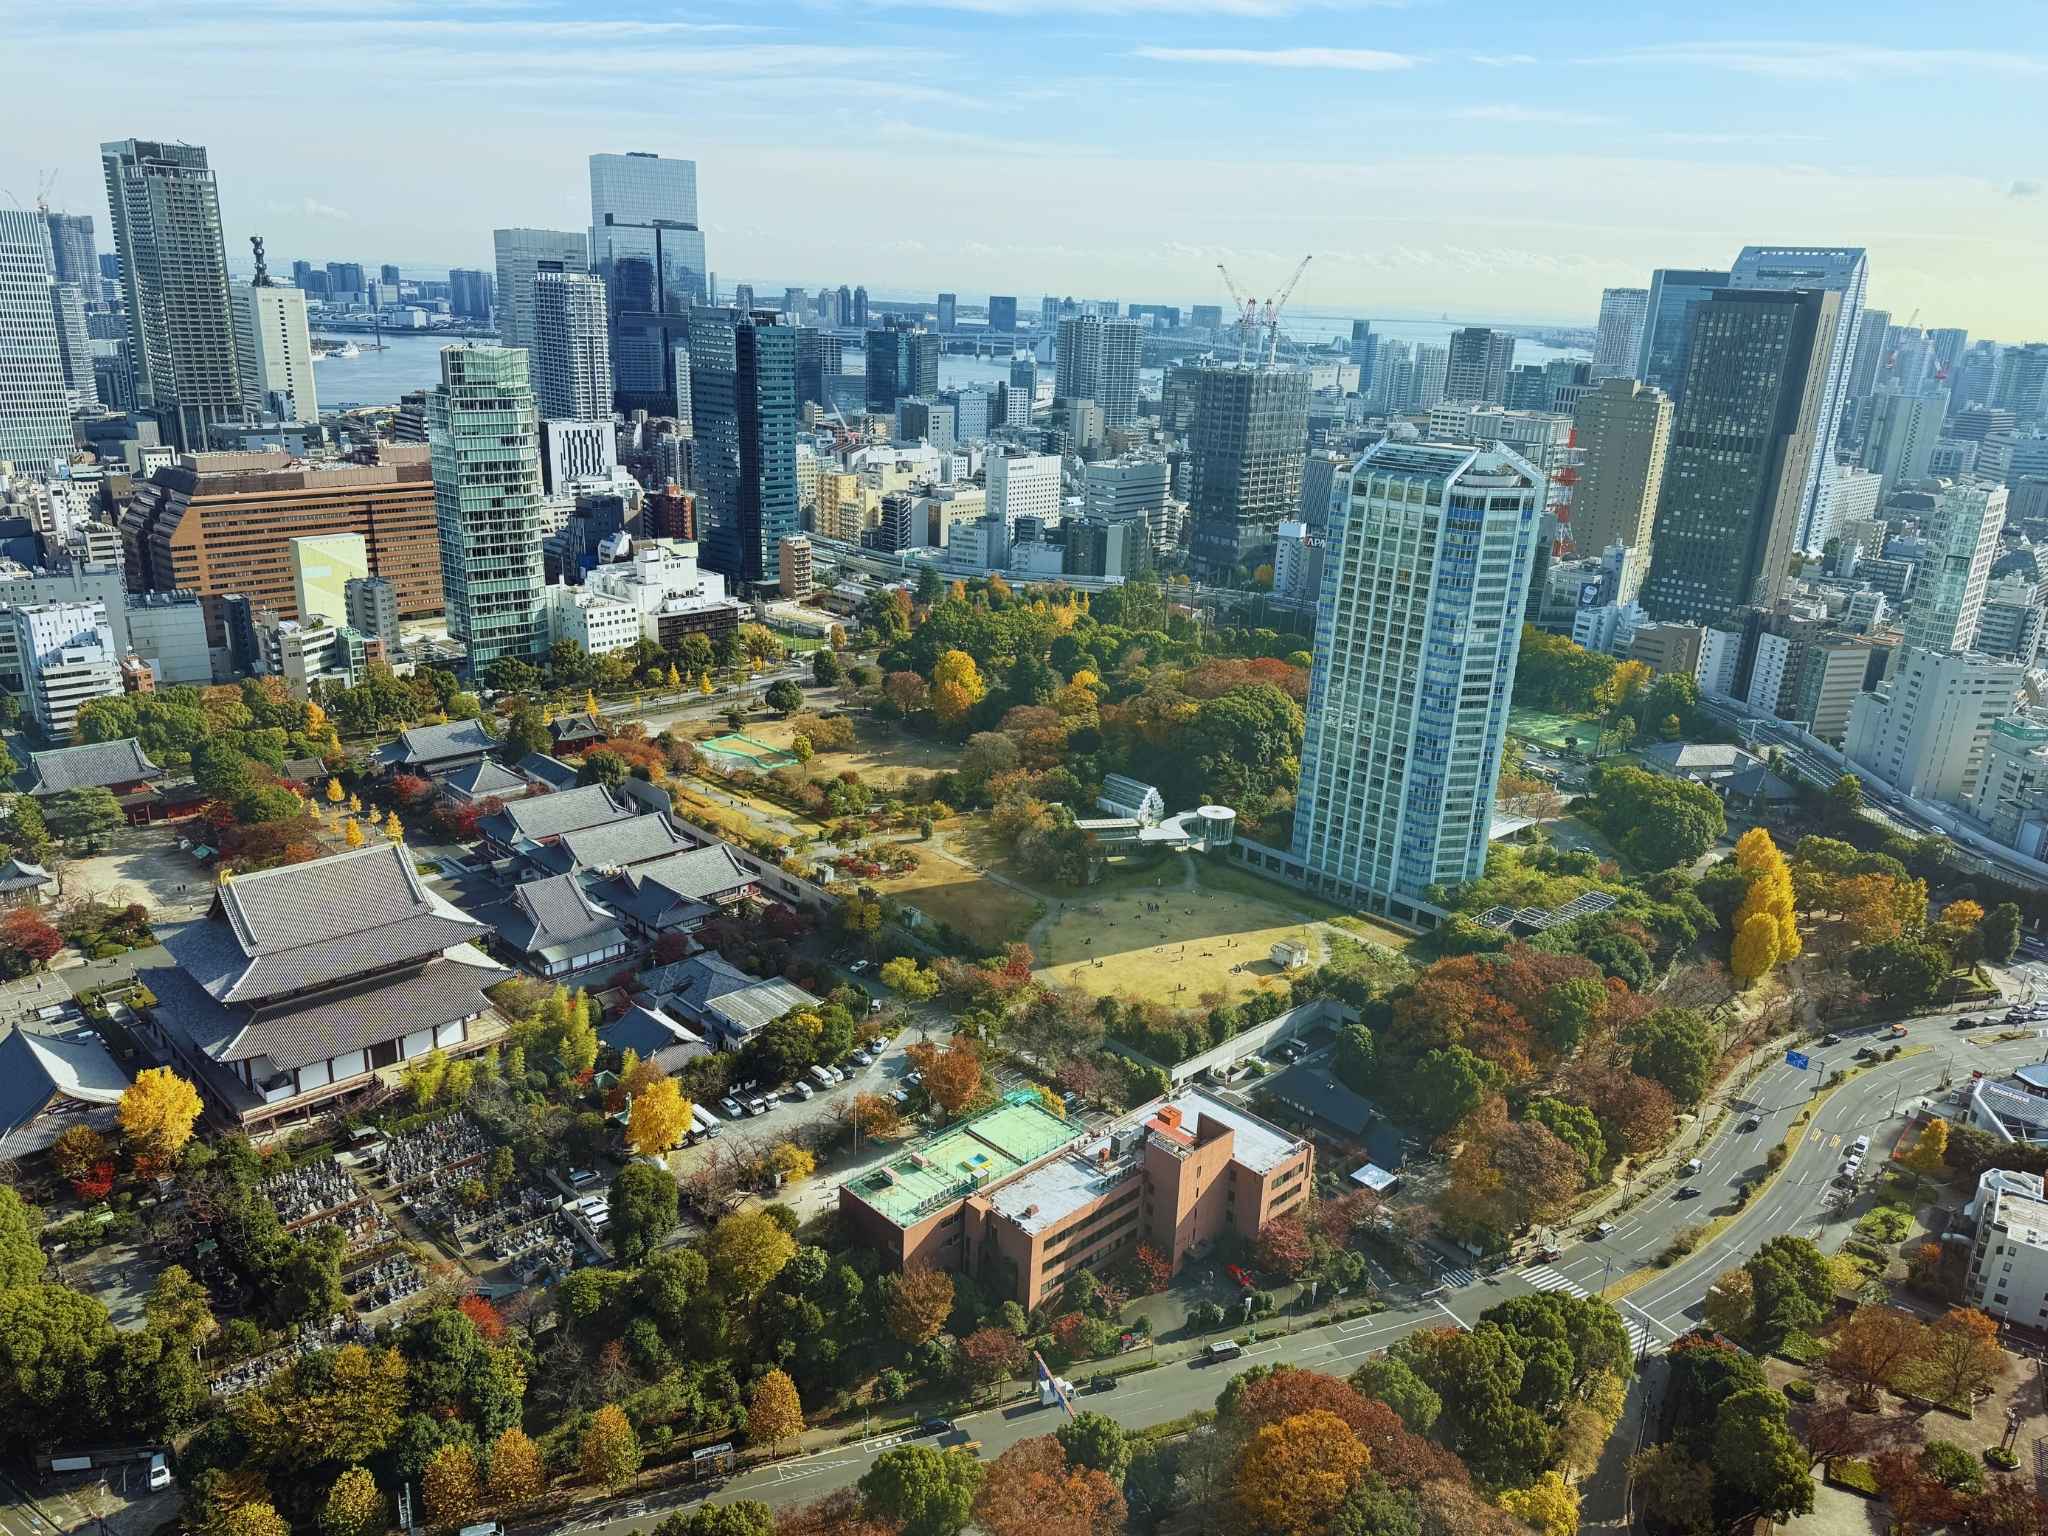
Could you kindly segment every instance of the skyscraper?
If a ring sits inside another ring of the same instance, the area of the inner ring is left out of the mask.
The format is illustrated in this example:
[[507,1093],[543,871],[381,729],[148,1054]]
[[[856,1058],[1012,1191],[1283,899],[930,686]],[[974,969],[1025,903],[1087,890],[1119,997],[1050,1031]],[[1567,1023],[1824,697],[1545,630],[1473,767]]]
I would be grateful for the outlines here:
[[339,298],[362,295],[366,292],[367,280],[363,264],[358,262],[330,262],[325,265],[330,297]]
[[865,331],[865,402],[869,411],[893,413],[897,401],[906,396],[935,397],[938,391],[939,337],[908,319],[892,318],[883,326]]
[[1639,355],[1647,314],[1649,291],[1637,288],[1612,288],[1603,290],[1590,377],[1595,381],[1632,375]]
[[100,291],[101,275],[96,247],[95,225],[91,215],[48,212],[43,215],[48,227],[55,282],[77,285],[86,301],[97,302]]
[[1298,516],[1307,426],[1309,374],[1302,369],[1209,363],[1195,369],[1195,400],[1187,463],[1191,556],[1208,571],[1224,577],[1272,544],[1279,522]]
[[1904,645],[1940,654],[1974,650],[1978,626],[2007,508],[2008,490],[2002,485],[1945,483],[1925,494],[1926,506],[1914,508],[1928,551],[1905,609]]
[[493,311],[495,285],[492,274],[476,269],[451,269],[449,273],[450,309],[455,318],[483,323],[489,322]]
[[1966,329],[1942,327],[1929,330],[1927,334],[1932,348],[1934,362],[1940,381],[1945,382],[1959,364],[1968,346],[1968,333]]
[[1016,331],[1017,311],[1017,301],[1015,296],[1003,296],[991,295],[988,300],[989,330],[998,334],[1012,334]]
[[1664,390],[1673,399],[1674,407],[1682,403],[1693,320],[1698,307],[1707,301],[1714,291],[1729,286],[1729,272],[1698,269],[1658,269],[1653,272],[1648,296],[1635,376],[1643,382]]
[[535,403],[524,349],[459,343],[441,351],[441,383],[427,394],[427,420],[448,634],[468,647],[472,678],[481,679],[501,656],[534,661],[548,648],[540,508],[542,497]]
[[498,331],[505,347],[530,348],[533,344],[532,312],[535,277],[540,272],[584,272],[589,270],[586,236],[578,232],[523,228],[509,228],[494,230]]
[[26,210],[0,209],[0,459],[14,462],[24,473],[46,477],[53,462],[68,460],[73,442],[64,366],[57,323],[48,231],[40,214]]
[[1825,419],[1828,369],[1843,299],[1839,294],[1812,290],[1720,289],[1696,310],[1683,397],[1674,409],[1671,445],[1653,537],[1653,559],[1640,601],[1658,620],[1717,622],[1742,605],[1770,603],[1786,575],[1804,511],[1804,492]]
[[379,281],[383,284],[389,285],[395,288],[400,284],[402,280],[399,267],[394,264],[380,264]]
[[264,273],[257,284],[236,284],[231,291],[244,411],[252,417],[303,423],[317,422],[319,413],[304,294],[297,288],[271,284]]
[[1463,327],[1451,333],[1442,398],[1450,401],[1502,403],[1516,339],[1510,334],[1483,327]]
[[1868,275],[1866,256],[1863,248],[1744,247],[1731,268],[1730,286],[1737,289],[1826,291],[1840,294],[1839,311],[1825,363],[1815,451],[1806,465],[1794,548],[1814,555],[1820,552],[1830,532],[1820,524],[1820,481],[1822,468],[1833,463],[1852,363],[1859,334]]
[[94,409],[100,405],[91,337],[82,294],[75,284],[56,281],[49,290],[61,361],[67,390],[79,409]]
[[865,329],[869,321],[869,301],[867,288],[863,285],[853,289],[850,310],[850,324],[857,328]]
[[744,315],[734,310],[700,308],[690,315],[690,371],[695,442],[693,461],[695,484],[707,524],[705,564],[738,584],[774,580],[779,540],[801,532],[796,463],[796,329],[767,314]]
[[1429,343],[1416,343],[1412,365],[1412,383],[1405,402],[1399,409],[1428,411],[1448,397],[1448,378],[1449,351],[1447,347]]
[[1408,922],[1434,912],[1427,890],[1474,879],[1484,872],[1497,779],[1545,490],[1543,476],[1511,451],[1385,442],[1366,452],[1331,505],[1292,850],[1315,890]]
[[698,216],[696,163],[692,160],[666,158],[650,152],[592,154],[589,158],[591,201],[591,270],[617,282],[616,265],[628,260],[645,266],[678,312],[703,301],[707,293],[708,265]]
[[937,319],[937,329],[942,333],[951,332],[956,328],[957,312],[957,294],[949,292],[942,292],[937,295],[936,305]]
[[842,376],[843,342],[841,337],[828,331],[801,327],[796,334],[797,401],[800,409],[804,403],[815,403],[829,410],[833,404],[833,385]]
[[156,420],[166,442],[184,451],[204,449],[213,424],[240,421],[243,413],[216,183],[203,146],[132,140],[105,142],[101,149],[114,240],[120,260],[138,406]]
[[531,375],[538,412],[544,420],[599,421],[611,417],[613,382],[604,280],[589,273],[541,272],[536,275],[533,291]]
[[1668,395],[1631,378],[1614,376],[1580,398],[1572,423],[1583,458],[1569,513],[1574,545],[1581,556],[1598,556],[1614,543],[1646,549],[1653,541],[1653,521],[1664,479],[1673,411]]
[[2048,412],[2048,343],[2031,343],[2007,347],[1998,357],[1995,379],[1989,403],[2014,412],[2021,423],[2039,420]]
[[1863,444],[1862,465],[1880,475],[1879,498],[1881,502],[1899,487],[1916,485],[1928,476],[1931,455],[1942,433],[1949,395],[1943,388],[1930,395],[1883,390],[1869,400],[1870,424]]
[[1055,396],[1064,400],[1092,399],[1102,409],[1105,426],[1127,425],[1136,415],[1138,374],[1142,348],[1142,325],[1130,319],[1106,319],[1090,313],[1061,320],[1057,332]]

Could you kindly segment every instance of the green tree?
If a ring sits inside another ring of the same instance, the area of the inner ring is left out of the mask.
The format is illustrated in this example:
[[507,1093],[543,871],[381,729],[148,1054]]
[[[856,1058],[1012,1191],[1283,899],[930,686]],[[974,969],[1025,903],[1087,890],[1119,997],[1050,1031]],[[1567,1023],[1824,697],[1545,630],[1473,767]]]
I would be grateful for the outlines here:
[[766,706],[786,718],[803,708],[805,702],[802,688],[795,681],[784,678],[770,684],[763,695]]
[[678,1184],[666,1170],[637,1160],[629,1163],[612,1181],[609,1200],[611,1239],[614,1252],[621,1263],[634,1263],[648,1255],[676,1226],[680,1217]]
[[1810,1511],[1813,1505],[1813,1483],[1807,1456],[1787,1425],[1789,1406],[1781,1393],[1767,1387],[1738,1392],[1722,1404],[1715,1421],[1713,1461],[1717,1487],[1740,1494],[1746,1513],[1764,1515],[1781,1522]]
[[1693,863],[1727,830],[1723,804],[1711,788],[1690,781],[1669,778],[1623,763],[1601,769],[1593,795],[1595,815],[1630,860],[1652,870]]
[[1135,1453],[1136,1443],[1130,1432],[1115,1420],[1102,1413],[1083,1410],[1056,1428],[1054,1436],[1072,1466],[1100,1471],[1114,1483],[1120,1485]]
[[0,1439],[16,1448],[55,1443],[92,1431],[99,1425],[101,1406],[96,1400],[100,1359],[115,1337],[105,1309],[96,1299],[61,1286],[30,1281],[0,1289]]
[[1584,1160],[1589,1178],[1598,1176],[1607,1165],[1607,1149],[1598,1118],[1589,1108],[1546,1096],[1531,1100],[1525,1112],[1525,1118],[1544,1125]]
[[1443,1134],[1479,1107],[1488,1092],[1496,1090],[1504,1076],[1498,1068],[1461,1045],[1428,1051],[1417,1063],[1409,1079],[1410,1120],[1432,1137]]
[[1358,1094],[1369,1095],[1375,1091],[1376,1043],[1371,1030],[1362,1023],[1352,1023],[1339,1030],[1333,1064],[1338,1080]]
[[1696,1010],[1668,1008],[1657,1010],[1631,1030],[1627,1038],[1634,1048],[1630,1064],[1635,1072],[1663,1085],[1684,1106],[1698,1103],[1707,1089],[1719,1052],[1712,1028]]
[[1755,1339],[1767,1349],[1776,1349],[1790,1333],[1814,1328],[1825,1315],[1834,1295],[1834,1276],[1825,1256],[1810,1240],[1783,1233],[1764,1243],[1745,1266],[1752,1282]]
[[1587,1030],[1604,1014],[1608,999],[1607,990],[1598,978],[1583,975],[1557,983],[1545,992],[1540,1002],[1539,1024],[1550,1045],[1562,1055],[1575,1049]]
[[533,754],[548,754],[552,748],[552,739],[539,709],[529,703],[522,703],[507,719],[505,740],[507,749],[517,759]]
[[[8,804],[9,814],[4,826],[4,833],[7,844],[32,862],[39,862],[48,856],[52,841],[41,806],[32,796],[15,795]],[[12,697],[1,693],[0,698]]]
[[903,1536],[959,1536],[969,1522],[975,1497],[987,1473],[982,1463],[971,1455],[942,1451],[926,1446],[900,1446],[883,1452],[856,1485],[865,1504],[881,1517],[898,1523]]
[[835,652],[828,648],[821,648],[813,653],[812,671],[814,684],[820,687],[836,687],[845,680],[845,669]]
[[2022,925],[2020,910],[2015,903],[2007,902],[1991,908],[1979,925],[1979,938],[1984,958],[1997,963],[2009,963],[2018,951]]
[[1425,1436],[1433,1429],[1443,1409],[1441,1397],[1403,1361],[1390,1355],[1368,1358],[1350,1377],[1351,1385],[1364,1394],[1384,1402],[1397,1414],[1412,1433]]
[[93,787],[67,790],[50,798],[45,809],[47,824],[54,834],[68,841],[95,838],[121,825],[124,819],[119,802],[109,789]]
[[0,1184],[0,1290],[31,1285],[40,1280],[47,1264],[39,1240],[43,1219],[40,1211],[25,1202],[13,1187]]
[[1859,815],[1864,801],[1863,787],[1859,777],[1851,773],[1842,773],[1829,787],[1824,796],[1824,815],[1829,822],[1838,825],[1851,821]]
[[1847,961],[1849,972],[1880,1001],[1893,1005],[1916,1006],[1932,1000],[1948,980],[1952,970],[1948,954],[1937,945],[1902,938],[1871,944],[1852,952]]

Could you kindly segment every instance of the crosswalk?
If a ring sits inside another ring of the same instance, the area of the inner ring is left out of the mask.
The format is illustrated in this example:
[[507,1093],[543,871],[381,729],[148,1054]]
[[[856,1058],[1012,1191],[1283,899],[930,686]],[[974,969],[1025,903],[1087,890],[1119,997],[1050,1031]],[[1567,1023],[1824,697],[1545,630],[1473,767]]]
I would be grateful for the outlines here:
[[[1586,1288],[1547,1265],[1528,1265],[1515,1272],[1540,1292],[1562,1291],[1582,1299],[1591,1294]],[[1664,1352],[1666,1342],[1651,1330],[1628,1306],[1616,1307],[1637,1356]]]
[[1460,1288],[1475,1284],[1478,1277],[1476,1271],[1468,1267],[1446,1268],[1439,1271],[1439,1282],[1447,1287]]

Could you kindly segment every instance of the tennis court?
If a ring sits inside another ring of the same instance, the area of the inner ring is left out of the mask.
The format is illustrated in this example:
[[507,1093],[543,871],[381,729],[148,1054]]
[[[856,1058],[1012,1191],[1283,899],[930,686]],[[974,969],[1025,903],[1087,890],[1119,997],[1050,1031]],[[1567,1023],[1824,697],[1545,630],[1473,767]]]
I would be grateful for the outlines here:
[[798,766],[799,759],[790,751],[755,739],[742,733],[730,733],[698,743],[698,751],[726,769],[742,768],[765,772],[776,768]]
[[1575,737],[1582,749],[1590,747],[1599,735],[1598,721],[1588,717],[1560,714],[1523,706],[1516,706],[1511,709],[1509,728],[1511,733],[1549,748],[1562,750],[1567,736]]

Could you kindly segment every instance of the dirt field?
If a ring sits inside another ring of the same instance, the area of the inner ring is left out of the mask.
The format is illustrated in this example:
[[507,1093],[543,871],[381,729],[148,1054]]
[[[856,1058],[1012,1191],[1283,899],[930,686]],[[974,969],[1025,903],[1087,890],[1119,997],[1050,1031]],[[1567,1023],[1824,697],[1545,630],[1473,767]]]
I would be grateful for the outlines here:
[[[1314,930],[1321,913],[1304,912],[1281,887],[1266,893],[1216,874],[1194,856],[1176,856],[1158,866],[1055,900],[1036,946],[1043,978],[1101,994],[1125,993],[1180,1006],[1193,1006],[1212,991],[1233,1002],[1264,987],[1279,985],[1284,972],[1268,957],[1271,945],[1286,939],[1308,944],[1311,965],[1321,962],[1328,945]],[[1183,882],[1191,862],[1197,883],[1191,888]]]
[[[850,751],[820,753],[808,766],[813,777],[825,777],[852,770],[871,786],[885,792],[898,790],[910,776],[950,770],[958,760],[957,747],[899,732],[884,722],[871,721],[855,716],[856,746]],[[749,720],[745,734],[771,746],[786,747],[795,733],[791,722],[779,720]],[[724,734],[723,722],[697,733],[703,738]]]
[[[1008,943],[1023,938],[1040,912],[1040,905],[1031,895],[945,857],[930,844],[915,842],[905,845],[919,852],[921,866],[910,874],[877,882],[877,889],[894,900],[916,906],[933,920],[944,922],[966,934],[986,953],[995,953]],[[941,835],[961,827],[958,819],[943,824]]]

